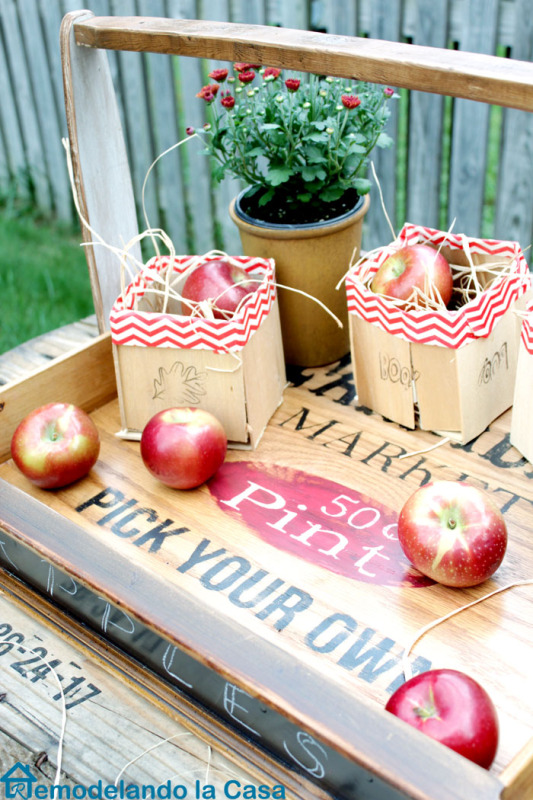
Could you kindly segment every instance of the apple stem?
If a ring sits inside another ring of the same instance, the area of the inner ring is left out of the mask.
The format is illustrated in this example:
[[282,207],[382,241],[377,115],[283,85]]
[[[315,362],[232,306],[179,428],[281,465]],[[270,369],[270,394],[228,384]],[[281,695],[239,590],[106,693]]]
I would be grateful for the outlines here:
[[435,702],[433,687],[429,686],[429,699],[428,703],[424,706],[418,706],[414,707],[414,712],[418,717],[424,721],[431,719],[440,719]]

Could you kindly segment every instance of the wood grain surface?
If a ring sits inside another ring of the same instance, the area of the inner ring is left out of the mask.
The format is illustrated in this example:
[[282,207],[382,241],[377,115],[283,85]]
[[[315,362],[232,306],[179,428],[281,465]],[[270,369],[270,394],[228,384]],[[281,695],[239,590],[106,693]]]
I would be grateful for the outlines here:
[[[10,591],[0,591],[0,631],[9,626],[18,646],[8,651],[4,645],[0,658],[0,686],[2,694],[0,733],[0,774],[4,774],[18,761],[29,766],[40,784],[50,787],[57,779],[61,785],[73,788],[77,783],[88,787],[100,781],[112,785],[121,780],[128,784],[159,786],[170,779],[186,787],[192,797],[196,780],[213,785],[218,795],[223,797],[223,784],[229,780],[238,780],[243,784],[255,785],[266,781],[261,769],[247,771],[227,758],[227,750],[210,735],[200,736],[190,719],[176,710],[162,707],[132,688],[132,684],[115,668],[78,643],[71,632],[44,619],[15,599]],[[67,707],[65,733],[61,735],[62,704],[53,670],[60,676]],[[37,668],[31,654],[35,647],[47,651],[46,663]],[[59,763],[62,769],[58,777],[56,773]]]
[[[41,552],[86,585],[94,584],[107,596],[196,652],[203,661],[245,683],[251,691],[312,727],[328,729],[327,711],[304,702],[297,711],[287,702],[284,680],[290,697],[299,690],[290,675],[298,665],[337,698],[358,697],[373,708],[378,720],[390,691],[402,680],[401,659],[405,645],[420,627],[501,585],[533,577],[530,537],[533,467],[509,445],[510,411],[498,419],[478,438],[465,447],[447,443],[428,452],[419,452],[440,442],[437,435],[404,429],[357,405],[349,363],[297,373],[255,453],[231,451],[217,481],[187,493],[169,490],[147,474],[139,457],[138,444],[114,437],[121,424],[116,400],[92,413],[102,437],[101,459],[87,478],[53,494],[32,488],[8,460],[0,468],[1,478],[58,514],[53,531],[38,531],[38,512],[33,523]],[[487,490],[505,514],[510,540],[505,562],[492,580],[472,589],[456,590],[436,585],[411,586],[393,540],[393,528],[382,526],[380,541],[365,538],[375,513],[394,520],[404,501],[419,485],[436,478],[463,480]],[[479,680],[491,694],[500,715],[501,743],[492,774],[497,777],[530,742],[533,701],[529,689],[531,655],[530,628],[533,588],[519,587],[485,601],[433,630],[413,650],[414,671],[443,666],[461,669]],[[196,629],[192,619],[174,619],[158,598],[171,591],[176,603],[185,602],[204,622]],[[362,503],[361,517],[351,516],[355,532],[345,547],[338,519],[344,506],[357,513]],[[334,743],[348,752],[358,747],[358,733],[346,718],[340,727],[346,740]],[[277,654],[278,673],[270,673],[253,662],[261,648]],[[148,534],[155,521],[182,533],[157,540]],[[213,641],[214,630],[230,632],[230,641]],[[317,546],[312,538],[319,529],[327,535]],[[389,575],[377,568],[386,557]],[[342,555],[349,548],[348,570]],[[256,643],[248,655],[247,641]]]
[[245,61],[335,76],[356,77],[361,80],[482,101],[527,110],[533,110],[533,63],[512,61],[494,56],[449,50],[439,48],[281,28],[199,20],[179,20],[149,17],[96,17],[75,23],[76,43],[94,48],[170,53],[188,56],[213,58],[226,61]]

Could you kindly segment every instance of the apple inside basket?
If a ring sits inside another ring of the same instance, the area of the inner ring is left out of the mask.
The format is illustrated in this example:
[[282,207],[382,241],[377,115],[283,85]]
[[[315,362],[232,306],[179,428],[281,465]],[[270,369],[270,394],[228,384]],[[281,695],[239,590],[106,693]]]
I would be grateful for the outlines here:
[[170,407],[197,407],[208,411],[218,418],[224,427],[230,446],[255,447],[272,415],[281,401],[286,381],[274,276],[274,263],[270,259],[227,257],[259,282],[255,291],[248,294],[235,313],[226,318],[183,313],[180,291],[184,278],[200,263],[221,258],[219,252],[205,256],[159,257],[152,259],[124,290],[113,306],[110,317],[122,426],[133,438],[155,413]]
[[[436,431],[466,443],[485,429],[488,424],[512,405],[521,322],[513,311],[523,304],[531,285],[528,266],[518,242],[475,239],[407,223],[393,243],[373,253],[350,269],[346,281],[352,360],[359,403],[406,427]],[[369,285],[380,266],[393,251],[405,246],[424,243],[436,247],[449,262],[454,276],[454,292],[449,307],[415,307],[372,292]]]

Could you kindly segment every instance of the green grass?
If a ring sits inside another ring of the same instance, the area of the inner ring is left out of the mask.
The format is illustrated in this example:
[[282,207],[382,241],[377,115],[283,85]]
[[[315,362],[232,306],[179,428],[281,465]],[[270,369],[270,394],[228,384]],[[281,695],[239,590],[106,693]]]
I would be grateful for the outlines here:
[[0,354],[33,337],[84,317],[94,312],[85,255],[80,245],[81,237],[79,232],[54,222],[46,222],[28,214],[18,215],[0,208]]

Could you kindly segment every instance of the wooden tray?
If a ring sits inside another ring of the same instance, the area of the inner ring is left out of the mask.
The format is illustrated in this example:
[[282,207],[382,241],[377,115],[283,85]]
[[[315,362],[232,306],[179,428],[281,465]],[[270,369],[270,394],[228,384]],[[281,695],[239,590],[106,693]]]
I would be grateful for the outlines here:
[[[533,468],[509,446],[509,413],[467,447],[446,444],[424,454],[415,453],[439,441],[432,433],[406,431],[355,405],[349,364],[297,373],[256,452],[232,451],[216,479],[195,491],[177,492],[159,485],[143,468],[138,444],[116,438],[120,423],[117,399],[112,399],[114,372],[108,336],[103,334],[96,342],[2,392],[2,464],[0,468],[0,559],[6,571],[30,584],[60,612],[61,607],[128,655],[141,673],[159,675],[163,685],[207,708],[230,729],[274,755],[289,786],[298,772],[334,795],[349,798],[407,797],[416,798],[525,798],[533,770],[530,622],[533,596],[530,586],[511,590],[465,612],[429,633],[413,650],[414,670],[445,666],[464,670],[483,683],[499,709],[502,740],[494,767],[488,773],[410,728],[382,709],[391,691],[402,679],[401,658],[405,644],[420,627],[496,587],[533,576],[530,540]],[[505,513],[510,535],[508,554],[494,579],[468,591],[415,583],[393,537],[396,514],[411,492],[431,478],[463,479],[487,489]],[[91,406],[103,440],[100,460],[87,478],[63,490],[48,492],[32,487],[7,458],[9,430],[37,400],[68,400]],[[379,525],[366,527],[380,513]],[[317,539],[318,529],[331,531]]]

